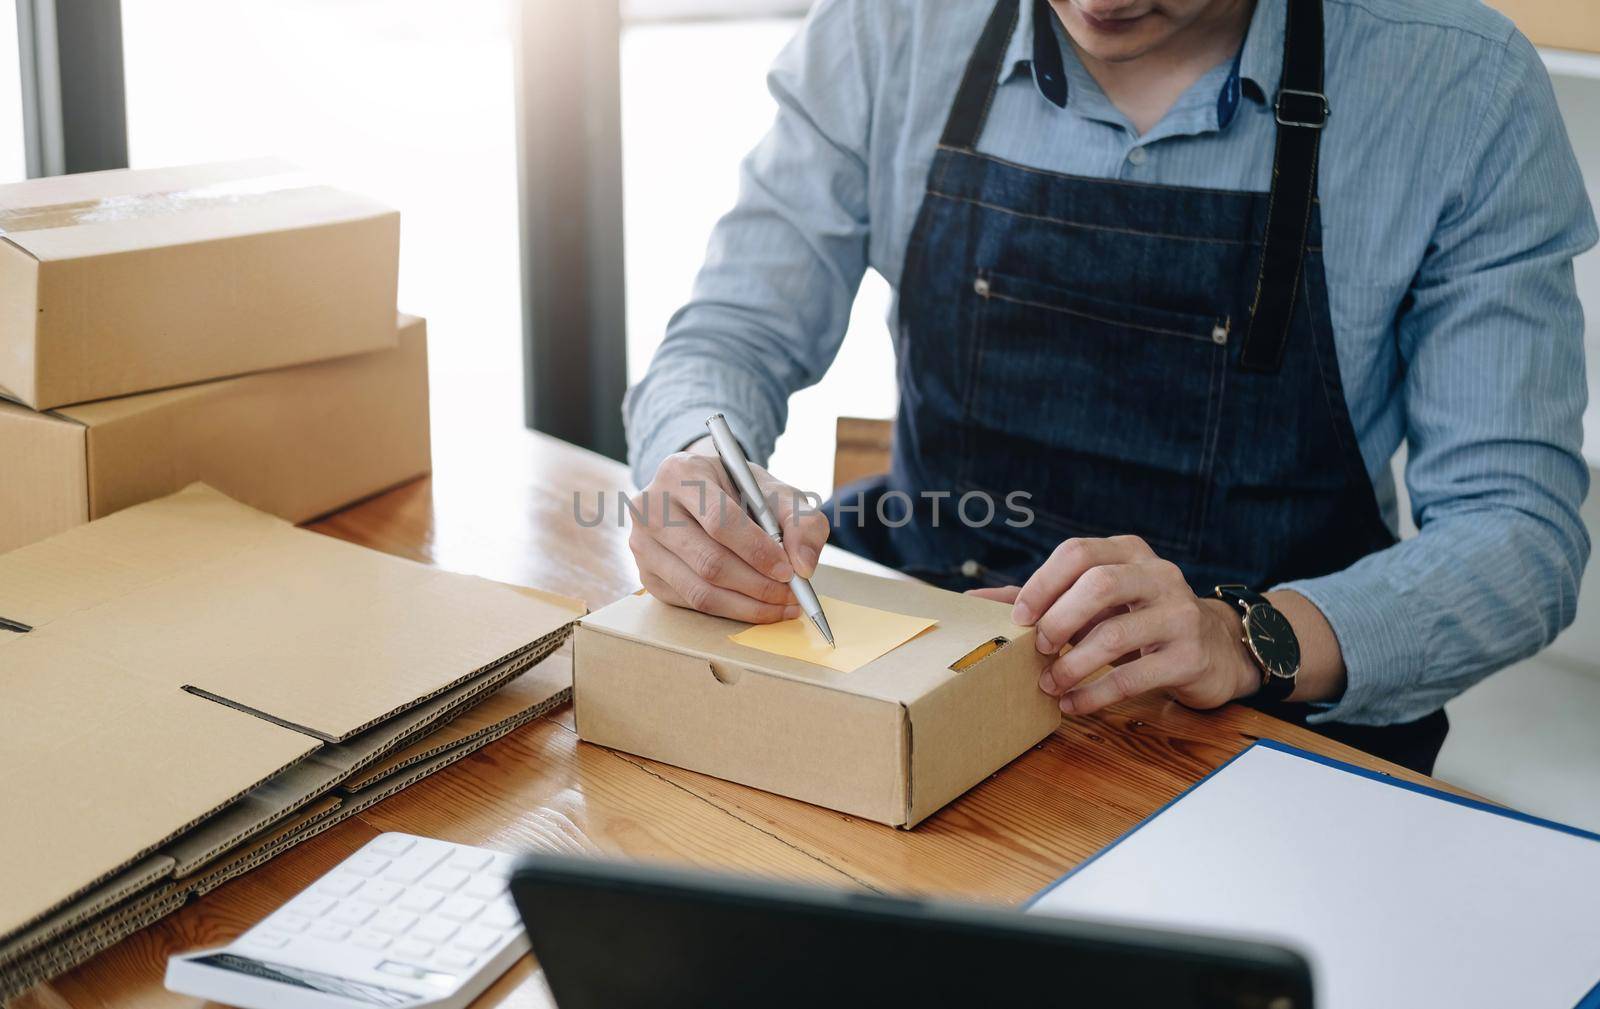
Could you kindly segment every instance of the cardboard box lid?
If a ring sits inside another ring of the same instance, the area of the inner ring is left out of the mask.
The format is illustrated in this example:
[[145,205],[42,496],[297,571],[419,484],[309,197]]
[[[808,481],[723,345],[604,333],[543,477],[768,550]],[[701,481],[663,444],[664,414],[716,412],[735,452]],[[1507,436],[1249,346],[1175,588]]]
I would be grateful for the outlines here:
[[394,210],[372,199],[324,185],[289,164],[274,158],[169,168],[82,173],[0,185],[0,239],[42,262],[113,254],[149,248],[189,244],[242,235],[291,230],[394,214]]
[[123,670],[123,675],[213,698],[327,741],[340,741],[569,627],[581,611],[486,580],[445,572],[301,530],[237,504],[201,484],[193,487],[0,557],[0,617],[35,629],[30,635],[0,637],[0,657],[20,639],[68,653],[88,653]]
[[671,606],[644,594],[631,595],[582,619],[586,628],[792,680],[798,680],[865,697],[908,704],[960,675],[949,668],[976,648],[998,637],[1014,639],[1029,631],[1010,622],[1010,605],[950,592],[929,585],[892,580],[823,565],[811,581],[818,593],[889,611],[938,620],[936,626],[851,673],[842,673],[814,664],[746,647],[728,639],[748,625]]

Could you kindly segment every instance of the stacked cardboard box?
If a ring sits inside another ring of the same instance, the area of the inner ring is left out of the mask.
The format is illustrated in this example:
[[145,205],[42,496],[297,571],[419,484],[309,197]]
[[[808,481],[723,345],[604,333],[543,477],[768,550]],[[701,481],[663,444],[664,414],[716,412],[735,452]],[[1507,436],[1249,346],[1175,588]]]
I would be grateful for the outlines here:
[[252,867],[531,720],[570,696],[570,662],[553,655],[584,611],[577,601],[422,566],[293,527],[199,485],[0,556],[0,767],[0,852],[0,999],[62,971]]
[[395,316],[399,215],[378,203],[318,183],[276,161],[256,161],[169,169],[98,172],[0,186],[0,398],[0,452],[8,474],[0,483],[0,553],[202,480],[247,503],[298,523],[423,474],[429,470],[426,330],[421,319]]
[[394,211],[267,161],[148,171],[103,172],[0,186],[0,566],[0,930],[0,1000],[77,963],[237,875],[530,720],[570,695],[570,661],[554,656],[583,607],[574,601],[432,570],[291,527],[430,470],[425,324],[395,312],[399,220]]

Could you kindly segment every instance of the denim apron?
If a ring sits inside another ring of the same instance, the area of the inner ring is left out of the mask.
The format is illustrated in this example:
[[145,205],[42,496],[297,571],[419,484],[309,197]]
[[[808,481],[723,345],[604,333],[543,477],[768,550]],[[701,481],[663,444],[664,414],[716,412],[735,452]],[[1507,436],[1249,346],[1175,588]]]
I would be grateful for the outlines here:
[[[840,489],[826,507],[835,544],[950,589],[1023,583],[1064,538],[1136,534],[1180,568],[1199,595],[1224,582],[1258,587],[1336,572],[1396,541],[1382,516],[1347,410],[1329,317],[1316,192],[1317,149],[1328,108],[1324,95],[1321,0],[1259,0],[1288,4],[1272,192],[1259,194],[1076,177],[1013,164],[975,151],[1018,17],[1019,0],[999,0],[970,59],[933,160],[901,276],[896,351],[900,399],[890,474]],[[1414,724],[1375,727],[1317,724],[1315,730],[1416,769],[1430,769],[1447,728],[1442,710]],[[1304,725],[1307,705],[1261,704],[1273,714]]]

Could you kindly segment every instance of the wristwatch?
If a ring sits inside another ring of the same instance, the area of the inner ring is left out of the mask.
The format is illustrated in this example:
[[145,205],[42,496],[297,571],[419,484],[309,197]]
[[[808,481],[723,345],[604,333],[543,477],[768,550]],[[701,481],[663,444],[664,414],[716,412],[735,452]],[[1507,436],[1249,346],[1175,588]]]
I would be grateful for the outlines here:
[[1241,610],[1243,634],[1241,638],[1263,674],[1259,696],[1272,700],[1284,700],[1292,694],[1300,667],[1301,655],[1297,637],[1287,618],[1259,593],[1243,585],[1227,584],[1215,586],[1214,596]]

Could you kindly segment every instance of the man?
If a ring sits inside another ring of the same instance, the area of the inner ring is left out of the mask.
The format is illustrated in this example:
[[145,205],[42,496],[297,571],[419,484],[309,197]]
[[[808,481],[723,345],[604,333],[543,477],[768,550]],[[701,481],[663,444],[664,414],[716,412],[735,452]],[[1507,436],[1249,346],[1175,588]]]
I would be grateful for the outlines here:
[[[626,406],[635,474],[657,506],[631,537],[645,587],[667,601],[750,622],[795,616],[785,579],[812,571],[829,526],[767,473],[788,530],[781,549],[737,515],[700,423],[721,409],[756,460],[767,458],[786,418],[786,397],[822,376],[839,346],[860,275],[871,265],[893,284],[900,404],[892,474],[865,487],[843,488],[828,510],[834,542],[925,578],[1008,601],[1046,653],[1071,643],[1040,681],[1074,715],[1153,689],[1202,709],[1240,698],[1412,767],[1429,770],[1446,731],[1443,702],[1484,676],[1545,646],[1571,619],[1590,543],[1577,513],[1589,480],[1579,449],[1585,394],[1581,319],[1570,261],[1597,240],[1593,217],[1539,56],[1505,18],[1469,0],[1019,0],[823,0],[769,76],[780,110],[771,132],[745,162],[740,202],[718,225],[694,292]],[[1416,537],[1400,544],[1390,460],[1404,439]],[[1002,505],[993,522],[962,522],[961,501],[974,493]],[[1032,522],[1002,522],[1013,493],[1023,492]]]

